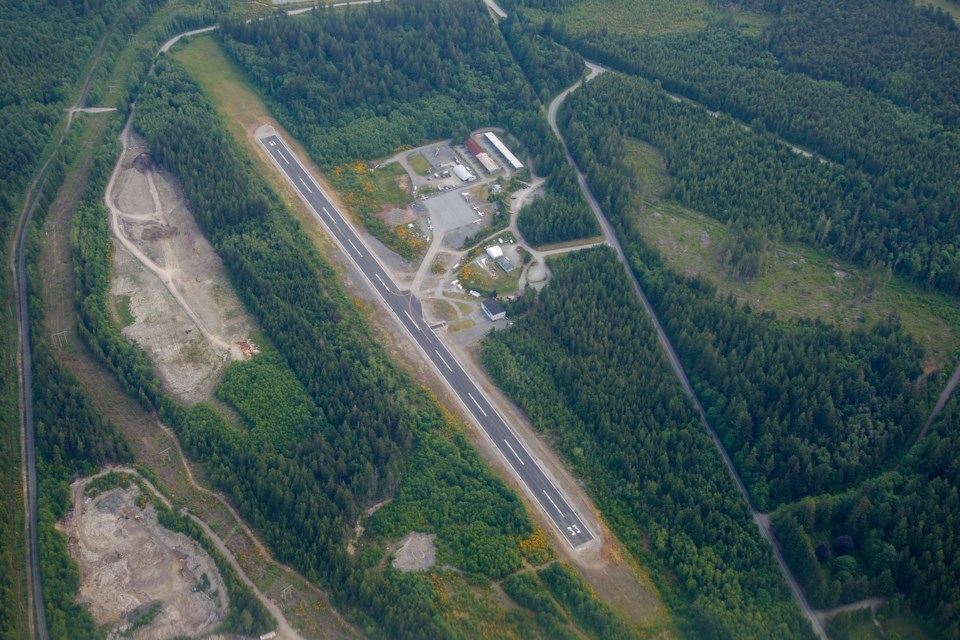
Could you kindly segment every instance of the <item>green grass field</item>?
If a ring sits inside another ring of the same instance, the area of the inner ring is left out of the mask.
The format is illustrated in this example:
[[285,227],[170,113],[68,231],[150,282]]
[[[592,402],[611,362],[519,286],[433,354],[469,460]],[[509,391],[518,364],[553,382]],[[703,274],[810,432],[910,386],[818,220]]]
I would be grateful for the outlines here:
[[259,120],[269,116],[268,109],[241,72],[223,53],[213,38],[208,36],[199,36],[191,39],[185,44],[176,46],[173,55],[200,84],[205,94],[239,142],[247,138],[247,128]]
[[423,155],[419,153],[409,154],[407,159],[413,169],[419,174],[425,176],[432,173],[432,167]]
[[400,207],[412,202],[409,186],[409,177],[404,168],[397,162],[378,167],[373,173],[374,199],[380,206],[391,206]]
[[725,294],[732,293],[742,302],[757,310],[775,311],[782,318],[797,317],[818,318],[846,327],[871,324],[893,313],[897,313],[905,327],[927,350],[926,367],[931,370],[947,365],[960,346],[960,305],[947,295],[924,291],[900,278],[862,268],[836,259],[827,253],[803,244],[777,242],[767,254],[762,277],[742,281],[725,273],[720,266],[719,248],[730,231],[724,224],[699,212],[681,207],[663,198],[670,185],[660,152],[645,144],[633,142],[629,143],[630,160],[647,187],[638,219],[641,231],[649,243],[657,247],[668,264],[682,273],[707,277]]
[[120,322],[121,328],[124,328],[134,324],[135,320],[130,307],[131,301],[131,297],[128,295],[124,295],[116,297],[116,307]]
[[481,292],[496,291],[498,295],[510,294],[518,289],[519,277],[522,271],[519,267],[508,274],[494,264],[492,260],[486,260],[487,266],[492,268],[495,276],[491,276],[489,272],[481,268],[473,260],[465,266],[457,273],[465,290],[473,289]]
[[908,614],[902,614],[891,619],[882,621],[883,636],[884,640],[931,640],[934,636],[929,632],[924,624],[917,618]]
[[942,10],[953,17],[955,22],[960,22],[960,3],[955,0],[917,0],[916,4],[920,6],[931,6]]
[[[707,26],[708,22],[720,20],[725,13],[708,0],[580,0],[566,7],[561,14],[564,22],[571,31],[580,33],[606,29],[612,32],[634,35],[657,34],[700,30]],[[732,18],[744,31],[757,32],[771,19],[763,15],[738,9],[730,9]],[[526,13],[538,21],[556,15],[545,11],[528,9]]]

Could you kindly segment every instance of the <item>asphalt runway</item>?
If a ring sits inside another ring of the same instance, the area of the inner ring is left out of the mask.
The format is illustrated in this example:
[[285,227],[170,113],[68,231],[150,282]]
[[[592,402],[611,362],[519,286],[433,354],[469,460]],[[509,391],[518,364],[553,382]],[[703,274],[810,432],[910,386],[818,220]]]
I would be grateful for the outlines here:
[[514,432],[429,325],[423,319],[420,301],[408,290],[401,291],[349,223],[306,170],[299,160],[275,133],[257,139],[324,227],[356,265],[418,346],[508,463],[516,476],[563,536],[575,549],[594,538],[578,515],[528,452]]

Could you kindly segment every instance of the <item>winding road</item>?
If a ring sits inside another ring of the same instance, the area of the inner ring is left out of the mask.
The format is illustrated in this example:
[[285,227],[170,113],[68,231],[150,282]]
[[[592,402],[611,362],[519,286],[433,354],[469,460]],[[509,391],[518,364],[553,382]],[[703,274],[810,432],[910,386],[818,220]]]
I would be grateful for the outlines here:
[[746,487],[719,437],[710,424],[700,401],[692,387],[672,344],[666,334],[654,309],[645,295],[618,240],[615,230],[606,217],[592,193],[582,172],[574,160],[556,123],[557,112],[564,99],[575,89],[606,70],[599,65],[588,62],[589,76],[563,91],[551,103],[548,110],[548,119],[551,128],[564,148],[567,159],[576,172],[579,184],[586,199],[601,226],[607,244],[614,248],[622,262],[636,294],[654,326],[658,339],[672,369],[689,398],[693,401],[702,423],[712,440],[751,513],[755,523],[773,551],[781,571],[789,586],[796,602],[820,639],[827,640],[828,636],[815,610],[809,605],[803,592],[787,565],[769,525],[768,517],[757,510]]
[[72,126],[76,114],[87,110],[85,103],[108,37],[112,31],[112,26],[101,38],[80,94],[75,104],[67,110],[67,118],[64,128],[52,152],[28,187],[24,197],[24,203],[17,222],[15,236],[15,250],[11,252],[10,268],[14,275],[13,279],[18,338],[17,367],[19,394],[20,431],[25,519],[25,553],[27,561],[29,628],[32,637],[42,640],[49,639],[42,589],[39,559],[35,433],[33,411],[31,338],[29,329],[28,280],[26,265],[26,246],[31,221],[46,182],[49,167],[58,153]]

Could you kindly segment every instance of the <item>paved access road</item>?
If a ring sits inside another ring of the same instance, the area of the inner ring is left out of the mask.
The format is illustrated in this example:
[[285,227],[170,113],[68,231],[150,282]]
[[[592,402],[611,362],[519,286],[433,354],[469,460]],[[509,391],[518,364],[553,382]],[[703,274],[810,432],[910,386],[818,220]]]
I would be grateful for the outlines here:
[[423,318],[420,302],[408,289],[401,291],[355,231],[278,135],[271,133],[257,139],[322,224],[357,266],[464,406],[472,415],[509,464],[516,476],[571,545],[577,547],[593,540],[593,536],[571,506],[545,474],[498,412]]

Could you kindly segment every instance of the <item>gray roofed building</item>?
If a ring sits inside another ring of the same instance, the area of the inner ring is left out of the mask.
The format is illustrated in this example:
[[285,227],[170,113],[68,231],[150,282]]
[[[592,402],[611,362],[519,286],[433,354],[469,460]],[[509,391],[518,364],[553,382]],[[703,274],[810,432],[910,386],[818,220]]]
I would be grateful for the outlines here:
[[491,299],[484,300],[481,306],[485,314],[492,321],[503,319],[506,317],[506,310],[499,301],[494,298],[489,298]]

